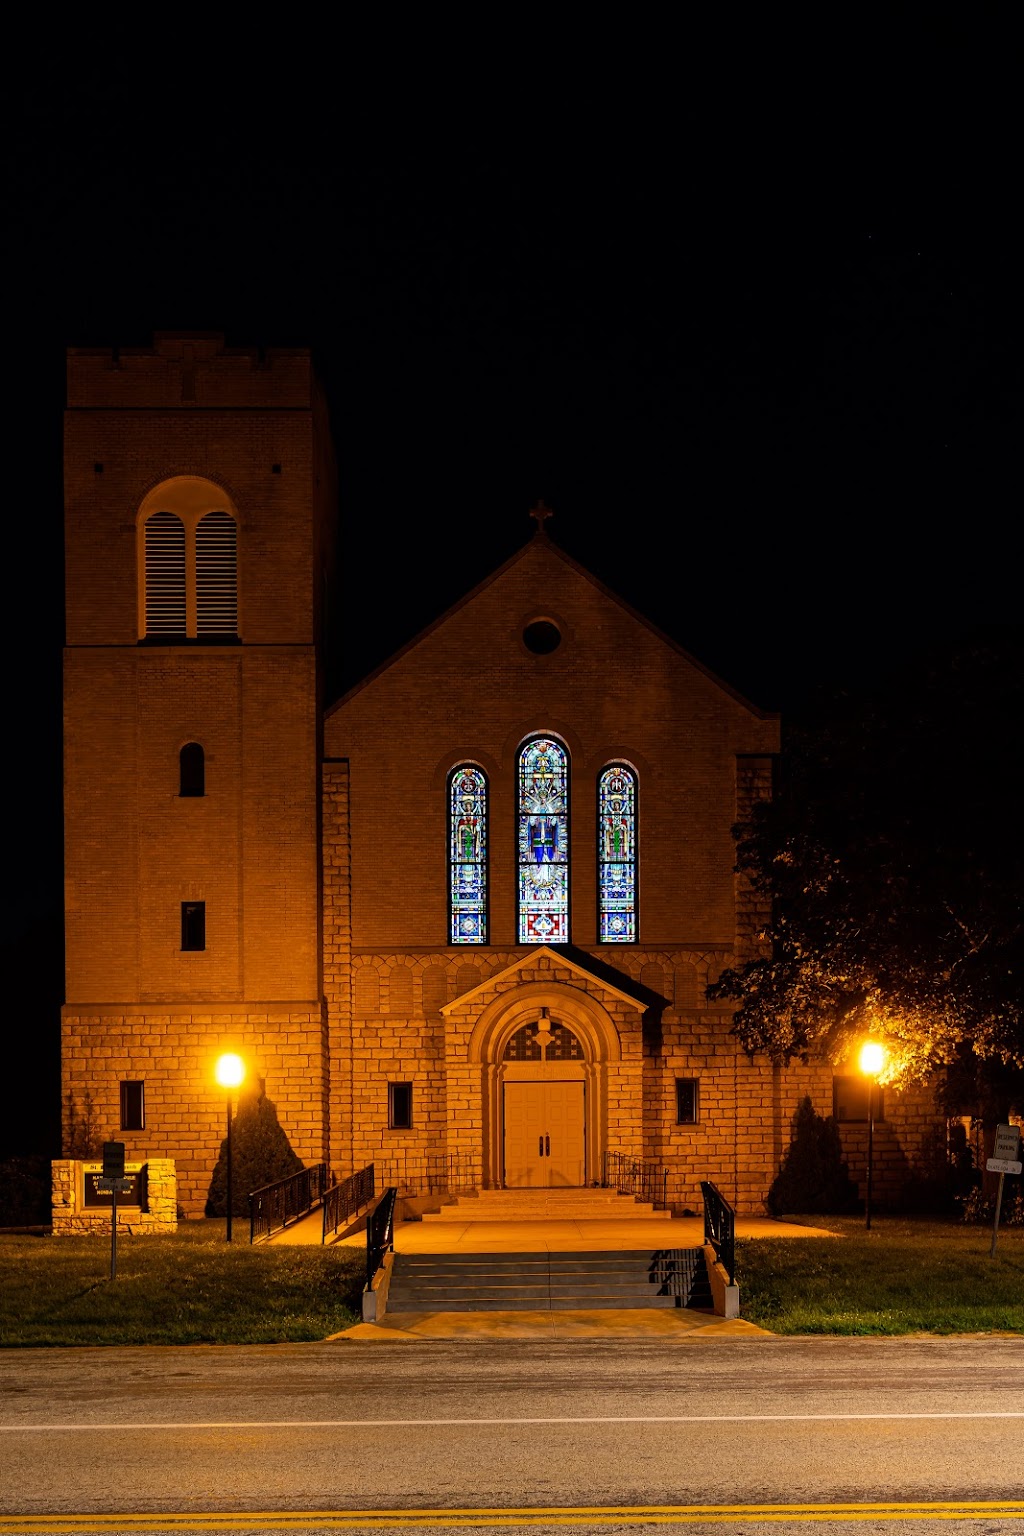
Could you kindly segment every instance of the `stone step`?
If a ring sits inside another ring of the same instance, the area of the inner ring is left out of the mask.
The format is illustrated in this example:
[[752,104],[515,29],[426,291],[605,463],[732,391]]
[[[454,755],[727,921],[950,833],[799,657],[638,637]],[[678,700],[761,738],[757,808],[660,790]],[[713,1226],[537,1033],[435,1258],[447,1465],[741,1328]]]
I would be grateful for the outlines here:
[[525,1253],[436,1255],[396,1253],[386,1310],[396,1312],[435,1311],[643,1309],[649,1307],[687,1306],[710,1311],[712,1302],[702,1248],[691,1249],[587,1252],[576,1254]]
[[459,1221],[511,1221],[652,1219],[672,1220],[668,1213],[656,1211],[653,1204],[611,1192],[595,1191],[592,1198],[582,1191],[548,1192],[489,1191],[474,1197],[462,1197],[434,1212],[425,1212],[421,1220],[428,1223]]
[[529,1298],[497,1300],[480,1300],[468,1297],[446,1302],[442,1305],[435,1301],[429,1305],[422,1302],[409,1302],[400,1298],[394,1302],[389,1296],[387,1312],[400,1314],[431,1311],[486,1312],[522,1311],[538,1312],[557,1311],[642,1310],[676,1307],[677,1303],[672,1297],[655,1297],[642,1303],[622,1298],[617,1292],[602,1298]]

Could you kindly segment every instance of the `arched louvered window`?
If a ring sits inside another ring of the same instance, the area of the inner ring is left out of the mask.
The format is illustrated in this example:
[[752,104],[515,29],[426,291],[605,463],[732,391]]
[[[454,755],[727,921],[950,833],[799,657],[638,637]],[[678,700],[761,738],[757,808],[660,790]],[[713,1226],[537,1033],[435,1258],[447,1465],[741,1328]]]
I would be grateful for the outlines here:
[[201,797],[205,795],[205,760],[204,749],[199,743],[189,742],[182,747],[179,754],[180,797]]
[[598,779],[598,861],[599,941],[603,943],[628,943],[637,941],[637,782],[635,772],[625,764],[617,763],[604,768]]
[[223,489],[200,477],[182,476],[162,483],[147,495],[139,511],[139,635],[145,640],[175,643],[188,639],[219,643],[239,636],[238,525],[234,510]]
[[226,511],[215,510],[199,519],[195,534],[196,637],[232,635],[237,634],[237,544],[235,519]]
[[156,511],[144,524],[145,628],[146,636],[183,637],[186,633],[186,536],[183,521],[171,511]]
[[569,760],[566,748],[548,736],[538,736],[527,741],[520,751],[518,766],[518,943],[563,943],[569,941]]
[[486,944],[488,940],[488,786],[486,776],[480,768],[469,764],[456,767],[448,779],[449,942],[453,944]]

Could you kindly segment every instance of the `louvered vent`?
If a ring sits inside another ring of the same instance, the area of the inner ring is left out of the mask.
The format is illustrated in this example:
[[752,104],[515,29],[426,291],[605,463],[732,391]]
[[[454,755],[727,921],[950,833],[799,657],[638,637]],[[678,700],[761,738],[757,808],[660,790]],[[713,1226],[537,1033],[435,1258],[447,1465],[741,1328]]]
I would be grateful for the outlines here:
[[237,542],[235,521],[227,512],[214,511],[201,518],[196,530],[196,592],[198,637],[237,634]]
[[180,519],[171,512],[158,511],[145,522],[145,620],[146,634],[184,636],[186,629],[185,529]]

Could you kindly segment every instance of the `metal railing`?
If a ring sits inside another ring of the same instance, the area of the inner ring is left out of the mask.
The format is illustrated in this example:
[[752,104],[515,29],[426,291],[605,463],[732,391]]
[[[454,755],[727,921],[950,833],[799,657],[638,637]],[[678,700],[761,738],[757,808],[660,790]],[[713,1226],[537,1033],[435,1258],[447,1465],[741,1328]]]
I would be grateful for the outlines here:
[[375,1191],[375,1165],[371,1164],[329,1188],[324,1196],[323,1209],[322,1242],[326,1242],[328,1235],[333,1233],[354,1214],[372,1201]]
[[322,1200],[327,1184],[327,1171],[325,1163],[320,1163],[258,1189],[248,1195],[251,1243],[267,1238],[311,1211]]
[[734,1283],[735,1269],[735,1211],[714,1184],[709,1181],[700,1181],[704,1205],[704,1240],[711,1244],[718,1260],[726,1270],[730,1287]]
[[662,1207],[668,1207],[668,1170],[658,1164],[618,1152],[606,1152],[604,1158],[604,1172],[603,1183],[605,1187],[614,1187],[619,1193],[628,1194]]
[[377,1206],[371,1214],[367,1224],[366,1261],[366,1290],[371,1290],[374,1276],[382,1264],[385,1254],[393,1249],[394,1215],[397,1191],[394,1187],[385,1189]]
[[393,1186],[403,1195],[414,1195],[463,1192],[477,1188],[480,1182],[479,1160],[460,1153],[432,1152],[411,1148],[407,1153],[389,1149],[388,1154],[375,1157],[379,1187],[384,1188]]

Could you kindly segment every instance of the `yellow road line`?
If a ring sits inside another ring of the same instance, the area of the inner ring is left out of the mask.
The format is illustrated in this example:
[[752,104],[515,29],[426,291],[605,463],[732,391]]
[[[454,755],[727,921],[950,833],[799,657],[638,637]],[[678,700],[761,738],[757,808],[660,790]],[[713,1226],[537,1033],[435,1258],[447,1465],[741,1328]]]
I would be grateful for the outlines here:
[[983,1501],[963,1500],[777,1504],[739,1504],[490,1508],[323,1510],[272,1512],[62,1515],[0,1515],[0,1533],[11,1536],[107,1536],[116,1531],[126,1536],[154,1531],[227,1532],[257,1528],[262,1532],[302,1530],[313,1525],[331,1531],[357,1528],[410,1529],[437,1526],[451,1528],[598,1525],[634,1521],[647,1524],[690,1523],[739,1524],[749,1522],[901,1520],[1024,1519],[1024,1500]]

